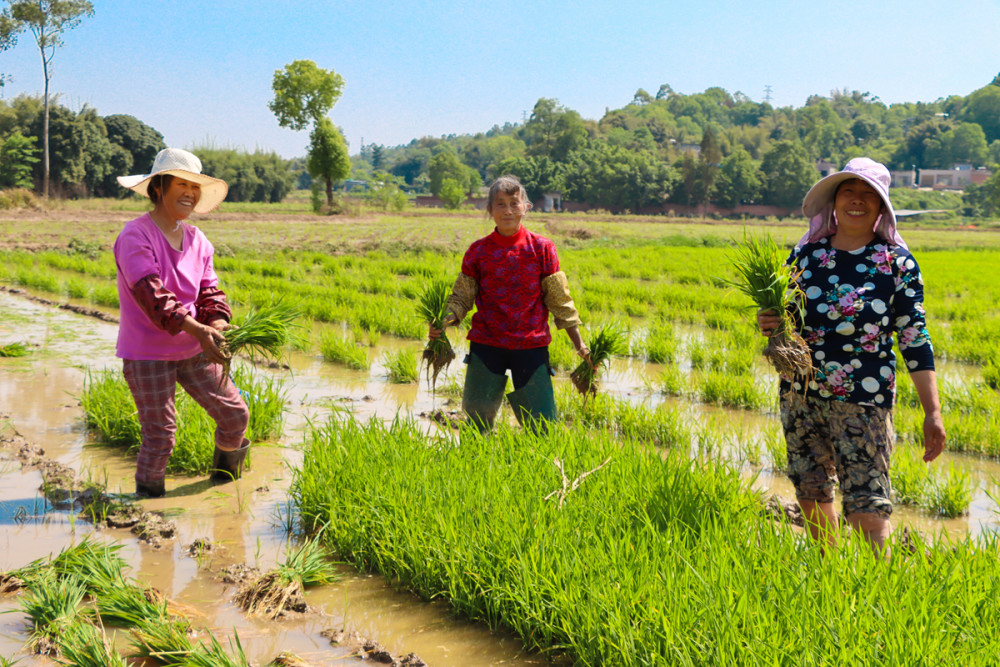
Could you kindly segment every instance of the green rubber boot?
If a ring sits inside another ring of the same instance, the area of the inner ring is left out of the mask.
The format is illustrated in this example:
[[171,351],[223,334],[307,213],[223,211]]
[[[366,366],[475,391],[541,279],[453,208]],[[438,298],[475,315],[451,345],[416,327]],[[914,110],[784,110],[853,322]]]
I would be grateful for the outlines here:
[[507,379],[506,374],[498,375],[490,371],[480,359],[474,354],[470,354],[467,366],[466,377],[463,391],[462,408],[481,433],[487,433],[492,429],[503,398],[503,393],[506,387]]
[[519,389],[507,394],[507,398],[521,427],[529,427],[536,433],[544,429],[546,423],[555,422],[558,418],[551,379],[548,366],[544,364],[537,368],[527,383]]

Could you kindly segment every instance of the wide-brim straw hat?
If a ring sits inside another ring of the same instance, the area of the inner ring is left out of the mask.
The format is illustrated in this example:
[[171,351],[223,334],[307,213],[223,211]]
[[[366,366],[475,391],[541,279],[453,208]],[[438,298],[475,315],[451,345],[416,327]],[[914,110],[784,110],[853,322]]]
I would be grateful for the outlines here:
[[[885,226],[885,231],[891,230],[895,232],[897,223],[895,213],[889,197],[889,190],[891,183],[890,171],[882,164],[866,157],[859,157],[849,161],[841,171],[828,175],[813,185],[804,198],[802,206],[803,214],[810,219],[824,212],[826,208],[832,206],[838,186],[844,181],[857,178],[863,180],[874,188],[881,198],[885,209],[879,224]],[[889,238],[894,234],[890,233]]]
[[201,185],[201,195],[198,203],[193,210],[197,213],[207,213],[216,208],[225,198],[228,192],[228,185],[221,179],[211,177],[202,173],[202,163],[198,157],[186,150],[174,148],[165,148],[158,153],[149,174],[122,176],[117,177],[119,184],[144,196],[149,197],[148,186],[152,177],[161,174],[170,174]]

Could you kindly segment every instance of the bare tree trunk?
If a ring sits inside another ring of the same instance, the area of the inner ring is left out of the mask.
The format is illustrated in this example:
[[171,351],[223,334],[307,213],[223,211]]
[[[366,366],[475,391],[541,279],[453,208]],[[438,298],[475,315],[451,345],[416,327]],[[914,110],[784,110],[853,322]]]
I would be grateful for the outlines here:
[[329,177],[325,177],[326,185],[326,192],[328,209],[332,211],[333,207],[333,190],[332,179]]
[[49,198],[50,165],[49,150],[49,86],[50,78],[48,68],[48,63],[45,57],[44,49],[40,49],[42,54],[44,85],[44,108],[43,131],[43,186],[42,193],[45,198]]

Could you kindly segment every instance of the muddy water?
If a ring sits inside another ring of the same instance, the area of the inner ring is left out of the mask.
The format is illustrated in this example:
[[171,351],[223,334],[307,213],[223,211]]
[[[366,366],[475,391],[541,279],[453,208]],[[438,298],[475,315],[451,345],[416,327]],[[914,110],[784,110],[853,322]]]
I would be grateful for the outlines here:
[[[455,620],[444,605],[428,604],[386,585],[380,577],[363,575],[341,565],[339,582],[307,593],[306,600],[322,612],[276,623],[249,619],[230,603],[234,587],[219,582],[214,573],[226,565],[245,562],[267,569],[283,557],[286,544],[288,465],[294,465],[300,454],[290,446],[261,447],[255,454],[255,466],[237,483],[216,487],[199,478],[168,478],[168,497],[142,501],[147,510],[161,510],[178,524],[178,537],[158,551],[138,542],[126,531],[105,530],[97,534],[102,539],[120,541],[134,577],[163,591],[170,598],[190,608],[194,621],[223,638],[236,631],[252,662],[263,664],[282,651],[291,651],[316,665],[357,665],[350,648],[332,646],[319,632],[329,628],[342,629],[379,642],[394,654],[418,653],[429,665],[535,665],[546,661],[523,654],[516,638],[490,632],[481,625]],[[132,491],[133,462],[118,451],[89,446],[76,396],[82,389],[86,369],[117,368],[121,364],[114,356],[115,326],[0,293],[0,343],[24,341],[36,346],[28,357],[0,360],[0,410],[26,439],[42,446],[48,455],[104,482],[110,490]],[[0,459],[0,572],[55,553],[94,529],[60,511],[50,511],[38,491],[42,478],[35,472],[21,472],[18,462]],[[376,365],[368,379],[338,375],[337,367],[301,356],[293,360],[294,378],[289,384],[290,412],[284,441],[295,445],[307,418],[321,419],[339,404],[360,415],[392,416],[398,406],[419,408],[418,388],[386,386]],[[0,657],[19,655],[29,631],[21,613],[0,615]],[[188,555],[185,548],[199,538],[207,538],[220,547],[199,559]],[[16,597],[0,597],[0,612],[18,608]],[[22,657],[21,665],[52,664],[43,658]]]
[[[264,663],[285,649],[320,665],[357,664],[347,649],[330,645],[319,633],[326,628],[343,629],[377,641],[396,654],[415,652],[432,666],[525,665],[544,663],[542,657],[522,655],[516,639],[491,633],[478,624],[456,621],[443,605],[426,604],[385,584],[382,579],[342,567],[340,582],[307,593],[308,602],[323,612],[295,620],[268,622],[249,620],[230,603],[233,587],[220,583],[214,574],[224,565],[246,562],[267,569],[282,557],[286,543],[288,466],[296,466],[302,454],[295,447],[309,421],[320,421],[333,412],[346,411],[362,419],[372,416],[389,419],[399,411],[417,413],[446,406],[446,399],[432,396],[422,379],[418,385],[389,385],[381,360],[385,352],[401,347],[416,348],[419,344],[383,336],[377,348],[368,351],[373,364],[369,371],[353,371],[312,356],[293,354],[287,390],[289,403],[284,444],[257,449],[254,468],[235,484],[214,487],[201,478],[168,478],[169,497],[143,501],[145,508],[163,511],[178,524],[178,538],[159,551],[140,544],[126,532],[104,530],[100,538],[120,540],[134,576],[191,608],[196,622],[225,637],[235,627],[251,660]],[[0,344],[21,340],[37,346],[27,358],[0,360],[0,410],[28,440],[44,447],[49,455],[105,483],[110,490],[132,491],[133,462],[119,452],[88,445],[77,400],[87,369],[119,368],[114,352],[115,326],[0,293]],[[49,509],[38,493],[38,473],[21,473],[18,463],[0,460],[0,571],[14,568],[57,551],[92,530],[91,526]],[[914,511],[899,510],[894,522],[934,534],[942,530],[953,536],[997,529],[996,507],[983,491],[987,481],[1000,475],[996,462],[946,455],[941,465],[954,461],[981,482],[969,517],[943,522]],[[616,361],[603,381],[604,390],[626,399],[656,406],[666,401],[647,386],[659,368],[629,359]],[[775,417],[680,403],[696,423],[709,421],[731,431],[735,440],[775,426]],[[0,615],[0,656],[13,656],[27,638],[23,615]],[[757,487],[789,497],[793,494],[784,476],[766,470],[754,473]],[[220,547],[199,559],[189,556],[184,549],[198,538],[207,538]],[[456,362],[438,385],[461,378],[465,343],[459,343]],[[0,611],[17,608],[16,598],[0,598]],[[34,658],[19,664],[49,664]],[[960,379],[964,371],[959,367],[952,375]]]

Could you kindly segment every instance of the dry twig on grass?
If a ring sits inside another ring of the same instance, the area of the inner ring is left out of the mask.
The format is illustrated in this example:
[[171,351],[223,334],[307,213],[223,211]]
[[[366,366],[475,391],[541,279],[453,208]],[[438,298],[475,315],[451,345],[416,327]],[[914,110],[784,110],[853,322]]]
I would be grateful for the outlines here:
[[552,461],[560,473],[562,478],[562,487],[550,493],[544,497],[544,500],[548,500],[553,497],[559,497],[559,506],[562,507],[568,494],[576,490],[583,482],[587,477],[603,468],[612,460],[609,456],[605,461],[595,468],[581,474],[571,482],[566,475],[562,461],[558,457]]

